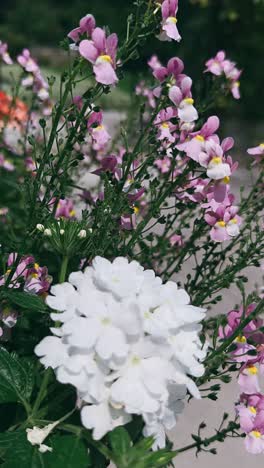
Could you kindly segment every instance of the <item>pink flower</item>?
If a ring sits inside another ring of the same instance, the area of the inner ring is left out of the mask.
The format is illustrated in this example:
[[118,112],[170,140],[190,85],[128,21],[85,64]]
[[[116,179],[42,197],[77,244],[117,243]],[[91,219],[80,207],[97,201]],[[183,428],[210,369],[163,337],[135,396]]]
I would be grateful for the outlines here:
[[247,451],[252,454],[259,454],[264,453],[264,428],[262,432],[258,430],[254,430],[252,431],[248,434],[247,435],[245,439],[245,446]]
[[[52,279],[48,274],[48,271],[46,267],[40,267],[35,261],[34,257],[30,256],[21,258],[13,274],[10,282],[8,287],[15,288],[20,288],[21,282],[24,283],[24,290],[33,294],[42,294],[48,291],[51,283]],[[11,268],[17,258],[17,253],[11,253],[8,258],[8,268],[5,275],[0,278],[0,285],[4,285],[7,278],[8,278],[11,272]]]
[[205,142],[213,140],[219,143],[219,138],[215,133],[219,127],[219,120],[217,116],[210,116],[207,121],[202,127],[200,131],[192,133],[188,136],[192,139],[188,140],[176,146],[178,150],[186,152],[187,156],[196,161],[198,161],[200,152],[204,151],[205,147]]
[[11,172],[15,170],[15,165],[14,167],[13,163],[6,159],[5,158],[3,154],[0,154],[0,167],[2,167],[9,172]]
[[[248,317],[253,313],[256,307],[256,303],[252,303],[246,308],[245,315],[242,305],[239,310],[231,310],[227,315],[227,323],[224,327],[220,326],[219,329],[219,338],[223,339],[227,338],[232,335],[239,325],[243,316]],[[263,324],[263,320],[259,318],[253,318],[243,329],[242,333],[246,338],[250,337],[255,336],[258,330]]]
[[8,52],[8,45],[0,40],[0,58],[2,58],[3,62],[7,64],[8,65],[12,65],[13,63],[13,62]]
[[39,71],[39,68],[36,62],[31,56],[30,51],[27,49],[23,49],[22,54],[21,54],[17,57],[17,61],[26,72],[33,73],[33,74]]
[[171,159],[169,157],[165,157],[162,159],[157,159],[154,163],[159,169],[162,174],[169,172],[171,165]]
[[68,37],[74,41],[74,42],[78,42],[81,38],[82,35],[86,34],[88,38],[92,36],[91,35],[94,29],[95,29],[96,23],[94,18],[91,14],[87,14],[87,15],[80,19],[79,26],[68,33]]
[[240,84],[239,80],[242,70],[237,69],[235,63],[227,59],[224,51],[219,51],[215,57],[210,59],[206,63],[206,68],[205,72],[209,72],[216,76],[224,75],[228,81],[230,90],[232,94],[235,99],[240,99],[240,94],[239,90]]
[[221,146],[213,141],[206,141],[204,147],[204,151],[199,152],[198,161],[201,165],[207,169],[206,173],[208,178],[212,179],[217,180],[228,178],[228,182],[231,174],[231,170],[230,166],[226,161],[224,157],[224,151],[231,148],[233,144],[233,140],[229,140],[225,139]]
[[181,38],[176,25],[177,21],[176,15],[178,10],[178,0],[164,0],[161,7],[162,16],[161,31],[158,37],[161,41],[168,41],[175,40],[179,42]]
[[[72,200],[70,199],[64,198],[66,199],[60,199],[58,203],[55,215],[55,218],[71,218],[75,217],[75,211],[74,209]],[[52,204],[56,201],[54,199]]]
[[87,124],[87,127],[92,138],[93,144],[93,149],[97,151],[104,149],[107,144],[111,138],[111,137],[104,126],[102,122],[103,122],[103,116],[102,112],[92,112],[92,113],[89,117]]
[[256,428],[264,428],[264,395],[259,393],[249,395],[243,393],[240,397],[240,403],[236,406],[236,410],[238,415],[240,419],[240,426],[243,432],[249,433]]
[[180,87],[175,85],[169,89],[169,96],[170,100],[174,103],[177,108],[178,112],[178,116],[181,121],[189,123],[194,121],[198,119],[198,115],[197,111],[193,105],[194,101],[192,98],[191,90],[192,82],[191,78],[186,76],[180,83]]
[[181,75],[184,68],[184,65],[181,59],[177,57],[174,57],[169,60],[166,67],[162,66],[157,57],[158,56],[152,56],[148,63],[148,64],[153,71],[153,75],[158,81],[163,82],[167,77],[171,77],[172,83],[175,84],[177,80],[182,80],[187,75]]
[[93,64],[93,69],[95,76],[97,82],[106,85],[113,85],[119,81],[115,72],[116,66],[116,58],[118,39],[116,34],[112,34],[107,37],[105,32],[103,29],[96,27],[91,35],[92,40],[82,40],[79,45],[79,52],[83,57]]
[[214,58],[209,59],[206,63],[206,72],[209,72],[217,76],[220,76],[223,72],[224,68],[224,64],[225,58],[226,55],[224,51],[219,51]]
[[177,234],[173,234],[170,238],[169,241],[171,246],[175,246],[176,245],[180,247],[183,246],[183,241],[182,236]]
[[177,114],[177,111],[171,107],[167,107],[166,109],[162,109],[158,114],[154,122],[154,123],[158,128],[158,139],[161,140],[165,140],[170,143],[171,143],[175,142],[175,137],[170,133],[176,130],[176,126],[170,122],[170,119],[175,118]]
[[241,392],[250,395],[260,392],[260,390],[258,376],[259,371],[257,367],[253,364],[248,364],[245,366],[243,366],[238,378],[238,382]]
[[206,212],[204,218],[207,223],[212,227],[210,234],[211,239],[217,242],[222,242],[238,235],[239,233],[239,227],[242,221],[240,217],[237,215],[238,207],[234,206],[226,206],[222,204],[215,204],[212,199],[211,205],[211,209],[209,208]]
[[111,155],[109,156],[103,157],[101,161],[101,167],[93,172],[93,174],[99,175],[103,172],[111,172],[115,174],[117,170],[117,159],[115,155]]
[[261,162],[259,161],[263,160],[264,152],[264,143],[260,143],[258,146],[250,148],[247,151],[248,154],[252,155],[255,159],[256,162]]

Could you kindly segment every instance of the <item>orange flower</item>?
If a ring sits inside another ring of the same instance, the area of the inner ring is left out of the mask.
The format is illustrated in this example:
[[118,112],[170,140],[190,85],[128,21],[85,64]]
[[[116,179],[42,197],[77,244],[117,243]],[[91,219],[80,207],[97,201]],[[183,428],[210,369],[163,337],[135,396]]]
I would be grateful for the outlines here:
[[12,98],[2,91],[0,91],[0,128],[4,126],[4,121],[13,126],[19,126],[27,120],[28,116],[28,108],[24,102],[17,98],[14,102]]

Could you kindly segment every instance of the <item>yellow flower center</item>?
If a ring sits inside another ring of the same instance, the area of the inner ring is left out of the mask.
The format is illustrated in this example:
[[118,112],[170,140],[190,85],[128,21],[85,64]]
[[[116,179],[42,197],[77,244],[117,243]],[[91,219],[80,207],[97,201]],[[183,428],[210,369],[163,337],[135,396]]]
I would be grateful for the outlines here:
[[262,148],[264,148],[264,143],[261,143],[259,146]]
[[203,136],[201,135],[196,135],[195,138],[199,141],[204,142],[205,140]]
[[222,220],[223,221],[218,221],[216,224],[220,227],[225,227],[226,225],[226,223]]
[[245,336],[238,336],[235,341],[239,343],[246,343],[246,341],[247,341]]
[[34,263],[34,269],[37,270],[39,269],[39,264],[38,263]]
[[101,55],[100,58],[104,61],[110,63],[112,63],[112,59],[111,59],[110,55]]
[[229,176],[225,176],[222,180],[222,181],[224,184],[228,184],[230,180],[230,177]]
[[7,269],[6,272],[7,275],[9,275],[11,271],[11,269]]
[[211,163],[219,165],[217,164],[221,164],[222,160],[220,157],[214,157],[213,159],[212,157]]
[[175,24],[177,23],[177,18],[175,17],[168,17],[168,21]]
[[240,87],[240,83],[241,82],[237,81],[233,84],[237,87]]
[[33,273],[31,276],[32,278],[37,279],[38,278],[38,274],[37,273]]
[[96,130],[94,131],[101,130],[104,128],[103,125],[99,125],[93,129]]
[[228,222],[231,224],[237,224],[238,222],[239,221],[235,218],[232,219]]
[[261,437],[261,433],[259,431],[255,430],[256,431],[252,431],[251,434],[256,438],[260,438]]
[[139,211],[139,207],[135,206],[133,209],[135,214],[137,215],[138,214],[140,210]]
[[168,124],[164,122],[164,124],[163,122],[161,126],[163,127],[161,128],[169,128],[169,125]]
[[256,415],[257,411],[255,407],[254,406],[250,406],[249,409],[252,414]]
[[111,322],[109,318],[106,317],[102,319],[101,322],[103,325],[109,325]]
[[184,101],[185,103],[190,105],[194,104],[194,100],[191,98],[185,98]]
[[71,217],[75,216],[76,213],[75,210],[71,210],[69,214]]
[[139,357],[138,356],[134,356],[132,359],[132,364],[134,365],[138,365],[140,362],[141,361]]
[[249,374],[254,375],[258,374],[258,370],[256,366],[252,365],[253,366],[249,366],[247,369]]

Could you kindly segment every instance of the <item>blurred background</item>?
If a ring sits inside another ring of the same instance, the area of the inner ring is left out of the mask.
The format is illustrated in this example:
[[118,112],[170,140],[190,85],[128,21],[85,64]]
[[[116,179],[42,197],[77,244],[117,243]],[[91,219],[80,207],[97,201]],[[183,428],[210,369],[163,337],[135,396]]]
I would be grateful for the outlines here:
[[[206,59],[214,55],[220,49],[226,50],[228,58],[237,62],[239,68],[244,69],[241,81],[242,100],[238,103],[233,103],[229,98],[229,107],[231,102],[230,116],[237,115],[241,119],[248,121],[263,119],[263,105],[264,94],[263,90],[264,74],[264,42],[263,38],[264,24],[264,0],[179,0],[178,25],[183,39],[181,43],[168,43],[164,44],[155,39],[148,42],[142,53],[141,59],[136,62],[131,63],[127,80],[120,84],[124,91],[131,90],[131,85],[147,70],[146,61],[152,53],[157,53],[162,60],[178,55],[185,61],[187,73],[197,82],[203,78],[202,73]],[[73,27],[77,26],[80,18],[89,12],[94,14],[99,25],[109,25],[112,32],[117,32],[120,37],[125,33],[127,15],[131,10],[133,0],[98,0],[91,2],[84,0],[44,0],[40,2],[32,2],[32,0],[1,0],[0,19],[0,40],[8,42],[12,54],[16,54],[24,47],[31,48],[41,64],[56,70],[63,66],[63,56],[58,49],[59,43]],[[223,112],[226,106],[223,102]]]

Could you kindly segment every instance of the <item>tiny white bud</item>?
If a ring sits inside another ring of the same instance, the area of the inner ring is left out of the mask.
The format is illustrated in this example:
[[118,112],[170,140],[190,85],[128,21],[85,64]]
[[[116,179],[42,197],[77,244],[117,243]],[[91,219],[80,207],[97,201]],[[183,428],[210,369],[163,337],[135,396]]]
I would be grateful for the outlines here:
[[44,225],[41,224],[37,224],[36,227],[36,229],[42,232],[43,232],[45,228],[44,229]]
[[51,229],[47,228],[44,230],[44,235],[50,237],[52,234]]
[[64,229],[60,229],[60,233],[62,236],[65,232],[65,230]]
[[78,234],[78,237],[81,238],[86,238],[87,232],[86,234],[86,230],[82,229]]
[[94,229],[90,228],[88,229],[89,233],[92,233],[94,231],[92,230]]

